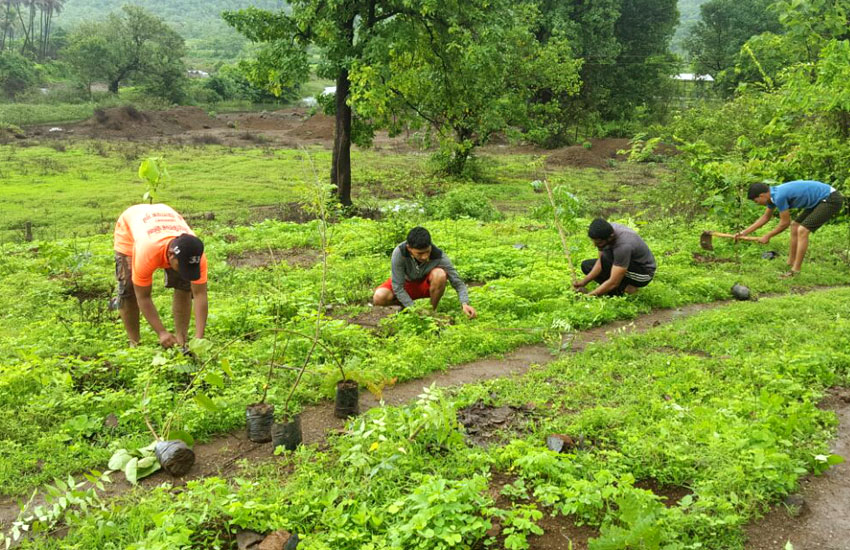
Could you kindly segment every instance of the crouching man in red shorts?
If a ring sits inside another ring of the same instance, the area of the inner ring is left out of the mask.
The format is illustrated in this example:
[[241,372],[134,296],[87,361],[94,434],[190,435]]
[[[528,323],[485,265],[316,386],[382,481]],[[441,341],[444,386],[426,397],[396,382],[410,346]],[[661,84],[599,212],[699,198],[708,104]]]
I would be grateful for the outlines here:
[[376,289],[373,298],[373,304],[379,306],[400,305],[404,308],[411,306],[416,299],[430,298],[432,309],[436,309],[445,291],[447,280],[457,292],[463,311],[470,319],[476,317],[476,311],[469,303],[467,288],[449,259],[442,251],[432,244],[429,232],[424,227],[415,227],[409,233],[406,241],[401,243],[393,252],[391,262],[391,277]]

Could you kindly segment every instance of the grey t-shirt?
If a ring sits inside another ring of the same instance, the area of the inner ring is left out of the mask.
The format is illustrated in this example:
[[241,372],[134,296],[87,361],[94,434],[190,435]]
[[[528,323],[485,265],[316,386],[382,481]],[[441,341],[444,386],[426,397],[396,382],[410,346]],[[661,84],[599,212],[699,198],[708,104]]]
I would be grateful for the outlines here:
[[467,288],[449,258],[445,256],[441,250],[433,245],[429,260],[420,265],[407,250],[405,240],[393,250],[391,261],[391,278],[393,292],[403,307],[409,307],[414,303],[404,288],[405,281],[419,281],[423,279],[436,267],[440,267],[446,272],[448,281],[457,292],[461,304],[467,304],[469,300]]
[[606,246],[602,250],[611,252],[613,256],[613,265],[620,267],[629,268],[633,263],[637,266],[644,272],[650,275],[654,275],[657,265],[654,257],[647,245],[637,233],[628,227],[616,223],[612,223],[615,239],[613,244]]

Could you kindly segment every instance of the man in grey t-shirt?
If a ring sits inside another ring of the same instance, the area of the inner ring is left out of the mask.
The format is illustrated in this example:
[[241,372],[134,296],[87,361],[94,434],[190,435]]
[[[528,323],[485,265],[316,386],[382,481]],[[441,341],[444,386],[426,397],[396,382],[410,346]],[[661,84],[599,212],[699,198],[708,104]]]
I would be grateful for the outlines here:
[[476,310],[470,305],[467,288],[449,259],[442,251],[432,244],[429,232],[424,227],[415,227],[408,233],[407,240],[394,249],[391,260],[391,277],[376,289],[373,298],[373,304],[377,306],[400,305],[404,308],[411,306],[414,300],[422,298],[430,298],[432,309],[436,309],[445,291],[448,280],[457,292],[464,313],[470,318],[476,317]]
[[589,226],[588,235],[599,250],[599,258],[584,260],[580,265],[585,277],[573,285],[576,290],[585,292],[585,286],[592,281],[596,281],[600,285],[588,294],[594,296],[607,295],[618,296],[624,293],[633,294],[641,287],[648,285],[653,278],[656,270],[655,258],[646,244],[635,231],[625,226],[597,218]]

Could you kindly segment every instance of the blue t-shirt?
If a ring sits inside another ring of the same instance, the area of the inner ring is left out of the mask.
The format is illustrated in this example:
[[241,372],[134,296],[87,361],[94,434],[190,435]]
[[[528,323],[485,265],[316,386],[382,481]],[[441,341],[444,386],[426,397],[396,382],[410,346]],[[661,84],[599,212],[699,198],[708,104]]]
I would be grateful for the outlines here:
[[829,185],[818,181],[800,180],[796,180],[776,186],[770,186],[770,201],[768,206],[772,208],[777,208],[780,213],[791,208],[798,209],[808,209],[813,208],[820,202],[828,197],[835,189]]

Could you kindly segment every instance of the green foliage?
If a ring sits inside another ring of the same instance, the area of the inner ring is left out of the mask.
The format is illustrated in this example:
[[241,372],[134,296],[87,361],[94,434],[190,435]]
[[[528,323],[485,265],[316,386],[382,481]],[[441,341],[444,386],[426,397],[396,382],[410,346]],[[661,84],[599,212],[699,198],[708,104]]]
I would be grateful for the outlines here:
[[560,97],[577,93],[579,82],[576,61],[567,40],[553,39],[544,44],[535,39],[534,30],[541,16],[534,7],[510,2],[484,3],[468,2],[459,5],[448,4],[437,14],[430,14],[426,5],[420,8],[427,17],[436,17],[435,25],[421,25],[418,19],[398,18],[387,25],[375,47],[368,50],[352,68],[352,105],[365,116],[388,128],[395,134],[408,127],[422,131],[424,143],[440,145],[439,166],[444,173],[461,175],[474,148],[487,143],[492,134],[514,124],[537,128],[560,106],[555,102],[529,101],[546,93]]
[[0,91],[6,99],[13,99],[37,84],[39,75],[33,63],[23,56],[11,50],[0,50]]
[[102,20],[90,21],[76,29],[69,39],[69,46],[64,54],[75,70],[82,84],[89,86],[96,78],[107,81],[111,93],[118,93],[120,85],[130,79],[140,82],[151,95],[171,101],[179,101],[182,97],[185,80],[185,66],[182,58],[185,53],[184,40],[164,20],[137,6],[128,5],[122,8],[122,13],[112,13]]
[[631,146],[629,150],[621,150],[616,153],[628,156],[628,162],[648,162],[656,159],[654,152],[656,148],[661,141],[661,137],[657,136],[649,138],[646,134],[638,134],[629,141]]
[[123,449],[117,450],[110,459],[108,465],[109,469],[123,472],[127,481],[133,485],[137,484],[138,480],[151,475],[161,469],[161,466],[155,455],[154,450],[155,442],[145,447],[131,450]]
[[777,14],[771,7],[774,0],[758,0],[754,2],[739,2],[732,0],[710,0],[700,6],[700,20],[691,29],[685,45],[692,59],[694,71],[698,74],[712,74],[719,87],[729,94],[733,92],[738,82],[733,70],[736,58],[742,46],[752,37],[765,33],[780,33],[781,27]]
[[150,157],[141,161],[138,171],[138,176],[146,182],[146,191],[141,199],[151,204],[158,199],[158,192],[160,185],[171,180],[163,157]]
[[425,212],[427,216],[437,219],[451,219],[472,218],[484,221],[493,221],[503,218],[483,191],[459,187],[450,191],[444,195],[431,198],[425,202]]
[[100,493],[104,491],[106,483],[111,483],[110,472],[100,472],[95,470],[83,475],[79,481],[69,474],[65,480],[55,478],[52,484],[46,484],[42,489],[44,493],[44,504],[32,505],[36,492],[32,494],[29,501],[23,506],[18,516],[9,526],[8,531],[0,533],[0,543],[8,550],[14,545],[20,544],[26,534],[38,535],[49,532],[62,522],[70,522],[97,510],[106,510],[107,506],[101,498]]

